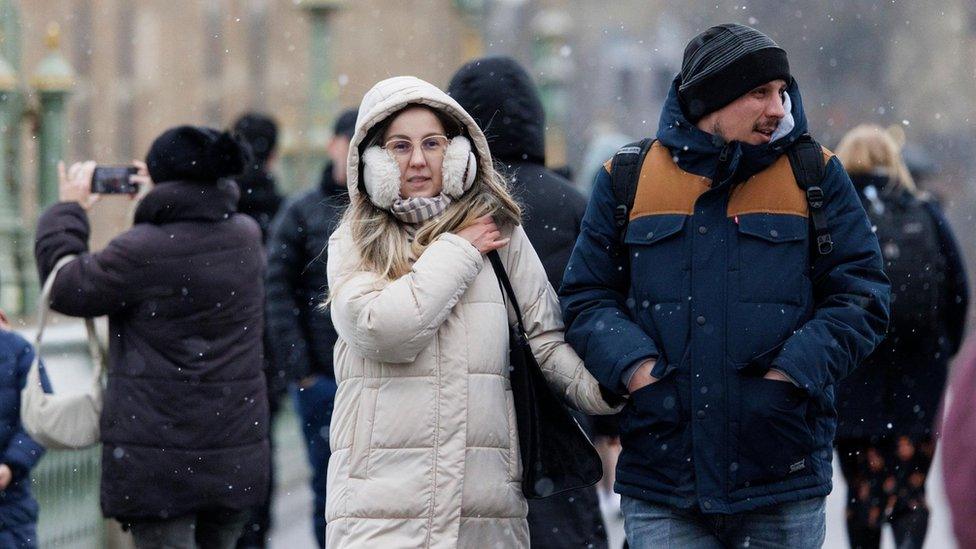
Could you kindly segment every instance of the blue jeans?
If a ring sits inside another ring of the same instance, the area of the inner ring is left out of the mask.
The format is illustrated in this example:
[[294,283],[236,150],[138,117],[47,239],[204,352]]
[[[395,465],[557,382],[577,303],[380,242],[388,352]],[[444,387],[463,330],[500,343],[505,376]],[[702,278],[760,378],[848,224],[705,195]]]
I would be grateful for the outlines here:
[[326,522],[325,515],[327,474],[328,464],[331,454],[329,436],[329,431],[337,386],[334,379],[321,375],[309,387],[292,389],[297,412],[302,422],[302,428],[306,443],[309,462],[312,470],[312,480],[311,485],[314,495],[313,518],[314,533],[320,549],[325,547],[325,538]]
[[714,549],[733,547],[799,549],[820,549],[825,541],[825,498],[819,497],[786,504],[781,504],[733,515],[704,514],[697,508],[686,510],[648,502],[624,495],[621,499],[621,509],[624,515],[626,536],[631,549],[667,548]]

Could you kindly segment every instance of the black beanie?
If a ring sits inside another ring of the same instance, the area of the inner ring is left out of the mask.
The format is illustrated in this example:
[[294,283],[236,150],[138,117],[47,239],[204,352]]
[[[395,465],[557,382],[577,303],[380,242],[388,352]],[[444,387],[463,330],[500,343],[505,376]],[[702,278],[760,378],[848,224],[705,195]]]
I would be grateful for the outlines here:
[[236,139],[229,133],[206,127],[180,126],[164,131],[152,144],[146,157],[146,161],[151,178],[156,184],[171,181],[212,181],[240,174],[251,158],[249,147]]
[[773,80],[780,79],[790,82],[790,70],[786,52],[770,38],[756,29],[743,25],[729,23],[711,27],[692,39],[685,48],[681,70],[678,94],[686,114],[693,123],[705,115],[720,109],[751,90]]
[[235,136],[242,140],[250,146],[253,157],[253,162],[259,166],[265,165],[276,147],[277,141],[277,125],[273,119],[266,115],[252,112],[242,115],[235,123],[232,130]]

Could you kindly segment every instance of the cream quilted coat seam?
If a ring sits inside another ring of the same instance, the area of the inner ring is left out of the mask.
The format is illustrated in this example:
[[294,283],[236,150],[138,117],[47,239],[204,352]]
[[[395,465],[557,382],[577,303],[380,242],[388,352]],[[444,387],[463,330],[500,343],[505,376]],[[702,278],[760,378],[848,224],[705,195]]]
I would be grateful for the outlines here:
[[[408,289],[413,306],[412,314],[419,319],[427,319],[426,324],[417,327],[416,331],[407,340],[391,343],[376,349],[377,338],[370,334],[368,326],[373,325],[368,315],[386,315],[386,311],[379,311],[370,303],[363,306],[353,324],[353,346],[368,356],[378,352],[378,358],[389,363],[412,362],[416,355],[395,360],[391,353],[402,352],[405,347],[412,350],[418,343],[428,338],[437,330],[466,291],[471,281],[476,277],[482,266],[480,254],[468,242],[463,243],[471,250],[465,249],[452,240],[441,238],[434,242],[427,251],[443,248],[447,250],[449,245],[463,256],[463,262],[455,276],[456,287],[444,306],[427,312],[415,293],[416,284],[411,281],[419,275],[416,270],[406,275],[407,281],[399,280],[385,284],[374,291],[384,292],[390,285],[402,282]],[[414,265],[414,269],[422,269],[424,273],[433,266],[423,263]],[[355,272],[346,274],[346,278],[358,276]],[[423,348],[417,348],[415,352],[420,353]]]

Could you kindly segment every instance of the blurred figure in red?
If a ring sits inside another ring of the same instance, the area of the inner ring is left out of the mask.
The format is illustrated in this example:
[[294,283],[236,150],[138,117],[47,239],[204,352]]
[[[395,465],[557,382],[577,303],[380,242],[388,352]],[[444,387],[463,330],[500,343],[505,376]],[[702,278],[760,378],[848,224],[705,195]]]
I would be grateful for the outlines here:
[[969,345],[964,359],[959,361],[948,393],[952,396],[948,401],[942,433],[943,462],[945,491],[949,501],[954,532],[960,549],[969,549],[976,548],[976,510],[976,407],[972,406],[972,398],[976,393],[976,345]]

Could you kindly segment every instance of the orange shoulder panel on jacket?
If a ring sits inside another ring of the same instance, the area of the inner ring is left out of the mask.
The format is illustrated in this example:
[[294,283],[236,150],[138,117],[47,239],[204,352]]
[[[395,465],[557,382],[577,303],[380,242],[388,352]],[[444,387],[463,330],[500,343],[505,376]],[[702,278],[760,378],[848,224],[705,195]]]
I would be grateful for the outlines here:
[[710,179],[684,171],[674,161],[669,150],[659,142],[655,142],[646,157],[640,172],[634,204],[630,216],[630,220],[649,215],[674,214],[692,215],[697,198],[710,188]]
[[731,193],[727,210],[727,217],[756,213],[784,214],[808,217],[808,206],[804,192],[797,184],[787,155],[784,154],[770,166],[734,188]]

